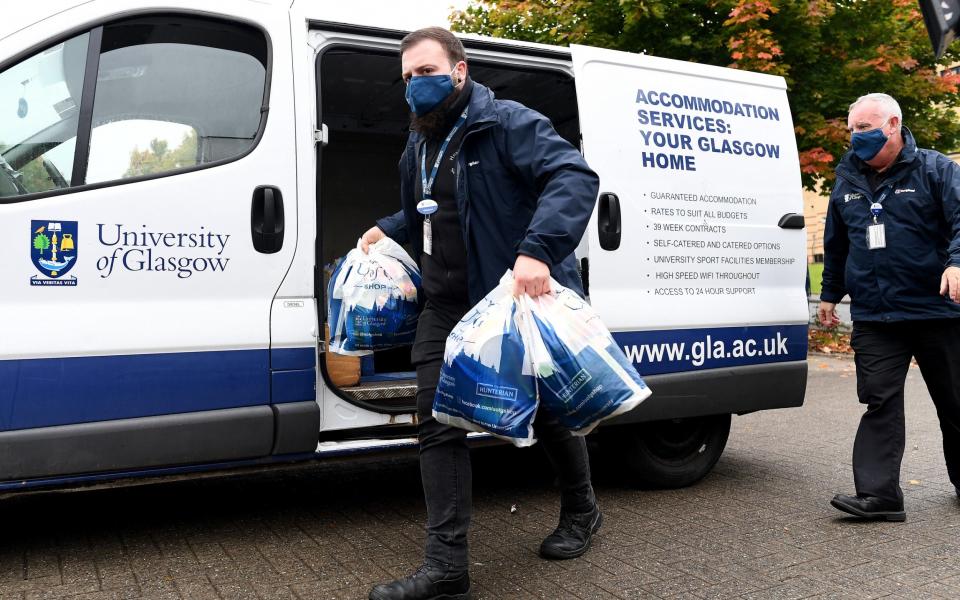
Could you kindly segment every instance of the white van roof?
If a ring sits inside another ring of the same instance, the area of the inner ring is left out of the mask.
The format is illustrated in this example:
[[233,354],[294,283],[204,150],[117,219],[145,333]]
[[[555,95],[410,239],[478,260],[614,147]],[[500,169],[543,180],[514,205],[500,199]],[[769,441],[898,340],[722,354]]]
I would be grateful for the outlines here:
[[93,0],[45,0],[41,2],[32,2],[18,3],[16,10],[6,10],[3,18],[0,22],[0,40],[28,26],[64,11],[89,2]]
[[[328,5],[324,3],[319,3],[314,0],[293,0],[291,7],[291,12],[306,19],[314,28],[372,34],[399,39],[412,30],[406,29],[397,29],[375,25],[369,25],[340,20],[336,20],[336,12],[333,19]],[[469,33],[453,32],[470,46],[472,41],[480,45],[493,44],[501,46],[537,51],[546,54],[563,55],[569,58],[571,50],[567,47],[524,41],[511,40]]]
[[[330,20],[328,5],[310,0],[246,0],[275,6],[279,9],[287,10],[288,2],[291,12],[300,14],[318,28],[332,28],[342,31],[352,30],[358,32],[377,33],[398,39],[410,31]],[[24,28],[53,16],[61,12],[89,3],[95,0],[44,0],[40,2],[21,3],[15,11],[9,11],[0,22],[0,40]],[[494,45],[568,57],[571,51],[567,47],[531,42],[503,39],[469,33],[454,32],[469,45]],[[156,0],[127,0],[126,9],[155,7],[160,8]]]
[[[4,10],[3,17],[0,21],[0,40],[24,28],[54,16],[62,12],[95,1],[93,0],[42,0],[38,1],[18,3],[16,10]],[[127,0],[124,5],[125,11],[141,8],[155,8],[160,11],[164,9],[163,3],[156,0]],[[286,10],[291,0],[247,0],[245,1],[278,6],[278,9]]]

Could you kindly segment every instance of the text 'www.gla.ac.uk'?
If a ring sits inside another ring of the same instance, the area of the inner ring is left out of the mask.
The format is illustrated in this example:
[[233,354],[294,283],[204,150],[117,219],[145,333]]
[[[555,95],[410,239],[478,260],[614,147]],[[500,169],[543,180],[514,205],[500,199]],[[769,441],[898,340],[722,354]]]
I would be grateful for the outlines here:
[[691,342],[673,342],[646,344],[623,345],[623,349],[629,360],[635,364],[688,361],[692,366],[699,367],[711,360],[784,356],[788,355],[788,337],[777,331],[775,336],[768,337],[725,340],[715,339],[708,334],[703,340]]

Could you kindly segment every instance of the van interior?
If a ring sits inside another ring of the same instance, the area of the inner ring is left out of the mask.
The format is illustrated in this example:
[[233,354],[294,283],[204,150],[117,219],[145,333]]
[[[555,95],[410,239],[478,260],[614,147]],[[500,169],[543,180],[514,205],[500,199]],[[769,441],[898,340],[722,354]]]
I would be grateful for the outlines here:
[[[394,51],[342,45],[325,49],[318,58],[317,78],[320,98],[320,121],[328,128],[328,142],[319,153],[317,266],[323,265],[322,287],[317,290],[322,322],[326,323],[326,292],[334,264],[356,246],[358,238],[380,218],[400,210],[398,164],[409,131],[409,116],[399,58]],[[415,412],[415,373],[410,361],[410,345],[357,358],[322,352],[320,363],[328,386],[343,398],[366,409],[393,414]],[[561,70],[481,60],[469,60],[469,75],[476,81],[492,89],[497,98],[515,100],[547,116],[560,135],[579,148],[579,125],[573,76]]]

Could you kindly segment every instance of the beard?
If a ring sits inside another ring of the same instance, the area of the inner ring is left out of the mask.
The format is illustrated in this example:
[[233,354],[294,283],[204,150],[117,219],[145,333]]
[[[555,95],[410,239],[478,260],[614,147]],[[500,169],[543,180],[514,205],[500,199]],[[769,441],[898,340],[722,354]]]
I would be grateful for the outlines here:
[[414,131],[428,138],[433,139],[442,137],[448,132],[450,125],[450,109],[458,100],[463,89],[463,85],[454,89],[452,93],[439,104],[434,109],[422,116],[418,116],[412,112],[410,114],[410,128]]

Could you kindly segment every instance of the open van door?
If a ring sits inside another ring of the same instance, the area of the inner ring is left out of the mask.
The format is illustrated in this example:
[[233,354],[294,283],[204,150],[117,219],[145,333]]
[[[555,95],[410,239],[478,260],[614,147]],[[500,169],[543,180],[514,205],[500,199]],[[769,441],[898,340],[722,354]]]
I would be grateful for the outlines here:
[[629,418],[646,421],[734,413],[802,404],[805,387],[808,309],[805,288],[806,249],[799,164],[785,81],[780,77],[581,46],[572,46],[584,154],[602,181],[599,202],[588,231],[588,293],[592,304],[642,375],[646,376],[655,394]]

